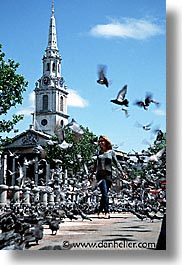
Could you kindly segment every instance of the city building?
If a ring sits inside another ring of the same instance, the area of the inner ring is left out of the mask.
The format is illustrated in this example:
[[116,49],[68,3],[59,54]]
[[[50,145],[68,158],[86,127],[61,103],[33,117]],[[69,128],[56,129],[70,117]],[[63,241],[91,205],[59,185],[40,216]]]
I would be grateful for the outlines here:
[[[61,76],[61,57],[59,53],[57,41],[56,25],[54,7],[54,2],[52,2],[52,9],[49,27],[48,38],[48,44],[42,59],[43,67],[42,75],[35,85],[35,110],[33,114],[33,124],[25,131],[16,136],[12,139],[10,144],[6,145],[3,154],[1,154],[0,165],[0,184],[5,184],[9,186],[13,186],[17,184],[16,180],[22,173],[26,177],[34,180],[36,185],[38,184],[39,174],[39,161],[44,159],[46,154],[45,153],[44,148],[49,140],[55,135],[55,130],[60,129],[68,123],[69,116],[67,113],[67,99],[68,93],[63,76]],[[42,174],[48,180],[50,173],[50,168],[46,161],[44,166],[44,170]]]

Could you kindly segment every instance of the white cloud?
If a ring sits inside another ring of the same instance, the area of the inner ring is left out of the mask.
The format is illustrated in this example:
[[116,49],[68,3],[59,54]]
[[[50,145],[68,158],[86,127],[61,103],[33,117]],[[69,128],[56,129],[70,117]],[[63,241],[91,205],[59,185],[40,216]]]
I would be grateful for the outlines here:
[[115,37],[120,38],[126,38],[141,39],[145,39],[158,35],[164,34],[164,30],[163,30],[162,26],[159,25],[154,23],[153,22],[148,20],[142,19],[125,18],[122,22],[118,21],[119,20],[114,20],[110,23],[106,24],[99,24],[95,26],[90,30],[90,34],[93,36],[98,37],[111,38]]
[[[67,105],[73,107],[78,107],[83,108],[87,106],[88,106],[88,104],[87,100],[83,99],[76,91],[72,89],[68,89],[69,94],[68,95],[67,101]],[[30,114],[34,112],[35,96],[34,91],[27,96],[28,100],[27,105],[27,107],[23,107],[25,106],[18,108],[16,114],[24,114],[25,116],[29,116]]]
[[34,112],[35,96],[34,92],[33,92],[29,94],[28,95],[28,100],[27,107],[19,108],[19,109],[16,113],[17,115],[22,114],[26,116],[32,115],[30,114]]
[[32,107],[34,108],[35,100],[35,93],[33,92],[29,94],[28,97],[29,102]]
[[68,93],[67,104],[68,106],[77,107],[83,108],[87,106],[88,106],[88,101],[82,98],[77,92],[78,91],[76,91],[72,89],[68,89],[69,95]]
[[153,110],[152,112],[159,116],[166,116],[166,112],[164,110],[160,109],[155,109],[157,110]]

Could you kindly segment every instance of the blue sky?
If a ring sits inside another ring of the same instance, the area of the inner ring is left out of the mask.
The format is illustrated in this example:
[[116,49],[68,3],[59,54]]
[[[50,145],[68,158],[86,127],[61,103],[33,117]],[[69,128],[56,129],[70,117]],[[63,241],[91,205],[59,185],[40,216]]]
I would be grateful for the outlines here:
[[[158,128],[165,131],[166,125],[166,9],[164,0],[99,0],[95,1],[85,0],[55,0],[55,13],[57,32],[57,36],[59,52],[62,58],[61,73],[65,80],[70,92],[68,100],[68,114],[80,124],[88,128],[97,135],[103,134],[110,138],[113,144],[117,144],[121,150],[128,152],[133,150],[140,151],[148,147],[146,143],[152,143],[155,135],[136,126],[136,122],[145,125],[152,122],[152,129]],[[13,109],[10,113],[25,113],[25,119],[16,125],[20,132],[26,130],[32,122],[30,113],[33,112],[33,103],[32,96],[36,81],[42,76],[42,57],[47,46],[49,22],[51,14],[51,0],[34,0],[30,1],[20,0],[15,1],[7,0],[1,2],[0,31],[0,41],[7,58],[11,58],[20,63],[18,72],[23,74],[29,85],[24,95],[23,105]],[[109,101],[117,97],[118,92],[126,83],[128,88],[126,97],[129,101],[129,115],[127,119],[122,110],[118,110],[118,106]],[[132,104],[137,99],[144,99],[147,92],[151,92],[156,100],[160,102],[160,107],[153,104],[146,111]],[[99,63],[107,66],[106,74],[111,85],[107,88],[96,83],[98,77],[97,72]]]

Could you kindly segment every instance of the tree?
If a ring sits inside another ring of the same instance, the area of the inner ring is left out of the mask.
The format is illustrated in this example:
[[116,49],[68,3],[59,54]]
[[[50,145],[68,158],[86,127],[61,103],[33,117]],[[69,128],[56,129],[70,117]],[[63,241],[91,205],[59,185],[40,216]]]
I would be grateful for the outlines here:
[[76,136],[74,132],[73,132],[69,129],[68,128],[64,129],[64,140],[68,143],[73,145],[69,148],[65,149],[61,148],[57,142],[57,138],[53,136],[53,141],[55,141],[55,146],[49,146],[48,144],[46,150],[51,164],[53,164],[54,160],[58,159],[62,160],[62,164],[65,169],[69,169],[71,171],[75,174],[79,171],[84,169],[84,166],[88,167],[92,165],[93,163],[93,156],[96,155],[97,149],[97,145],[94,144],[94,143],[96,139],[96,135],[89,131],[89,129],[82,126],[81,125],[81,129],[85,132],[82,135],[75,137]]
[[16,73],[17,70],[19,66],[19,63],[15,62],[14,60],[10,59],[6,62],[4,58],[5,58],[5,54],[2,50],[2,46],[0,43],[0,116],[3,117],[0,121],[0,133],[6,132],[10,132],[19,121],[23,119],[23,115],[19,115],[13,114],[11,119],[9,120],[5,119],[5,117],[10,109],[18,104],[22,104],[23,98],[23,93],[28,85],[28,83],[24,78],[22,75]]

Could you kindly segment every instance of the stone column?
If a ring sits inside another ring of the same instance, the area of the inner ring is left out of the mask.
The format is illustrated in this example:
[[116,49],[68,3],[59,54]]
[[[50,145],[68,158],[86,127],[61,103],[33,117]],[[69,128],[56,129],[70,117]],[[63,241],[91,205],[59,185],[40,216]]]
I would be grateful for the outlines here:
[[14,186],[15,184],[15,172],[14,174],[15,170],[15,158],[13,158],[12,161],[12,172],[13,172],[11,181],[11,185]]
[[35,181],[34,179],[35,183],[36,187],[38,184],[38,158],[36,155],[35,160],[35,165],[34,169]]
[[47,164],[46,162],[46,185],[47,187],[50,177],[50,164]]
[[64,184],[67,184],[68,182],[67,169],[66,169],[64,173]]
[[4,176],[3,171],[4,165],[3,161],[3,157],[0,153],[0,184],[3,184],[3,178]]
[[58,185],[54,187],[55,203],[59,203],[60,201],[60,185],[59,187]]
[[0,187],[0,207],[5,207],[3,206],[7,205],[7,194],[8,186],[4,184],[1,184]]
[[13,198],[13,203],[18,204],[20,204],[20,187],[18,186],[14,186],[13,188],[12,186]]
[[47,206],[47,191],[45,190],[41,190],[40,193],[40,203],[43,205]]
[[3,183],[6,184],[7,174],[7,155],[4,155],[4,166],[3,179]]
[[38,187],[34,187],[32,190],[34,197],[33,201],[34,203],[38,203],[40,200],[40,193],[39,195],[40,189]]
[[26,187],[25,187],[23,191],[23,196],[22,201],[23,205],[27,205],[30,206],[30,188]]
[[[23,173],[23,177],[21,183],[21,188],[23,186],[25,181],[27,177],[26,172],[27,174],[27,167],[26,163],[23,163],[22,171]],[[26,157],[25,156],[24,161],[27,161]]]
[[49,192],[48,195],[48,204],[50,205],[54,205],[55,204],[54,201],[54,192]]

